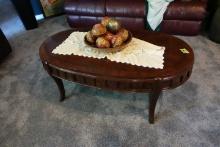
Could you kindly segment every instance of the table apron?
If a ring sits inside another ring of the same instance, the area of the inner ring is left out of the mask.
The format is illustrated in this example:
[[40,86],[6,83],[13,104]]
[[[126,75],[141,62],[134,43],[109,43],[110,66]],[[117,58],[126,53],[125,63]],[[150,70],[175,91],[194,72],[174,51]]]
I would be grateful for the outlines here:
[[83,85],[95,87],[105,89],[120,91],[133,92],[148,92],[160,90],[171,89],[175,88],[179,86],[185,82],[189,78],[191,74],[191,70],[189,70],[189,71],[174,77],[170,78],[156,78],[139,80],[125,79],[118,79],[104,78],[96,76],[90,76],[85,74],[74,72],[68,72],[68,70],[64,70],[60,68],[47,64],[47,62],[44,63],[42,62],[45,69],[48,73],[49,75],[53,76],[66,80],[78,83]]

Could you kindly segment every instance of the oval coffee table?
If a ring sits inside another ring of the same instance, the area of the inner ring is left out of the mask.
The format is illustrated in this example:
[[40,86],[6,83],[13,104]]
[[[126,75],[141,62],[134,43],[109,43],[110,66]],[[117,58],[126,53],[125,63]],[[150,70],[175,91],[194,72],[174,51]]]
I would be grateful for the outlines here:
[[[54,49],[66,39],[74,30],[66,30],[68,31],[63,31],[51,36],[41,45],[39,53],[44,67],[48,74],[53,78],[59,88],[61,100],[62,102],[65,98],[65,92],[62,80],[63,79],[79,83],[84,85],[97,87],[100,88],[112,90],[128,92],[149,92],[149,122],[154,124],[154,113],[156,105],[158,98],[163,90],[168,89],[172,89],[181,85],[189,78],[192,72],[193,65],[194,61],[194,54],[192,48],[187,44],[183,41],[175,37],[161,33],[143,31],[133,33],[134,36],[143,40],[147,41],[156,45],[164,46],[166,47],[164,55],[164,68],[160,69],[148,68],[113,62],[107,59],[98,59],[72,55],[60,55],[52,54],[52,50]],[[183,48],[187,49],[189,53],[184,53],[179,49]],[[77,29],[80,31],[85,31],[85,29]]]

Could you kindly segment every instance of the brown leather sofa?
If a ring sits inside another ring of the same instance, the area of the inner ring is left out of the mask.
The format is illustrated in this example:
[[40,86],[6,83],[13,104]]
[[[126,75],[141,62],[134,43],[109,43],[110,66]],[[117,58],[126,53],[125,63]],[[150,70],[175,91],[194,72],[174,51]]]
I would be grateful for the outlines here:
[[[107,16],[114,17],[120,20],[125,27],[133,31],[138,30],[145,29],[146,15],[145,17],[146,12],[145,5],[145,0],[86,0],[66,0],[65,3],[64,9],[67,16],[67,20],[70,26],[75,28],[76,27],[90,27],[94,24],[100,21],[102,17]],[[203,20],[206,15],[206,6],[207,0],[174,0],[169,6],[166,12],[165,11],[164,19],[161,24],[161,31],[171,34],[184,35],[196,35],[199,33],[201,26]]]

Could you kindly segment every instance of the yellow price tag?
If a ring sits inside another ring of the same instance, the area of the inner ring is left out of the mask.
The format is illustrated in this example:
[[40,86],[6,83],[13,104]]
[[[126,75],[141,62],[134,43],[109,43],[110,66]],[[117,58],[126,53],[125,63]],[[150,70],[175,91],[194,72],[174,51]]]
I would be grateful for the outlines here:
[[183,48],[179,50],[184,54],[189,54],[189,52],[186,48]]

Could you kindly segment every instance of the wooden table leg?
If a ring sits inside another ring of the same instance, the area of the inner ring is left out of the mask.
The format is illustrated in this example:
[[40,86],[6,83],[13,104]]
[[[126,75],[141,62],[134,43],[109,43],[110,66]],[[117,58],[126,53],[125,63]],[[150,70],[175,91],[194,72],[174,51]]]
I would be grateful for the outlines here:
[[161,91],[159,90],[157,91],[152,91],[149,95],[149,123],[152,124],[154,123],[154,116],[156,104],[159,97],[161,93]]
[[53,78],[57,85],[60,93],[60,102],[64,101],[65,99],[65,91],[64,86],[62,80],[56,77],[52,76],[51,77]]

